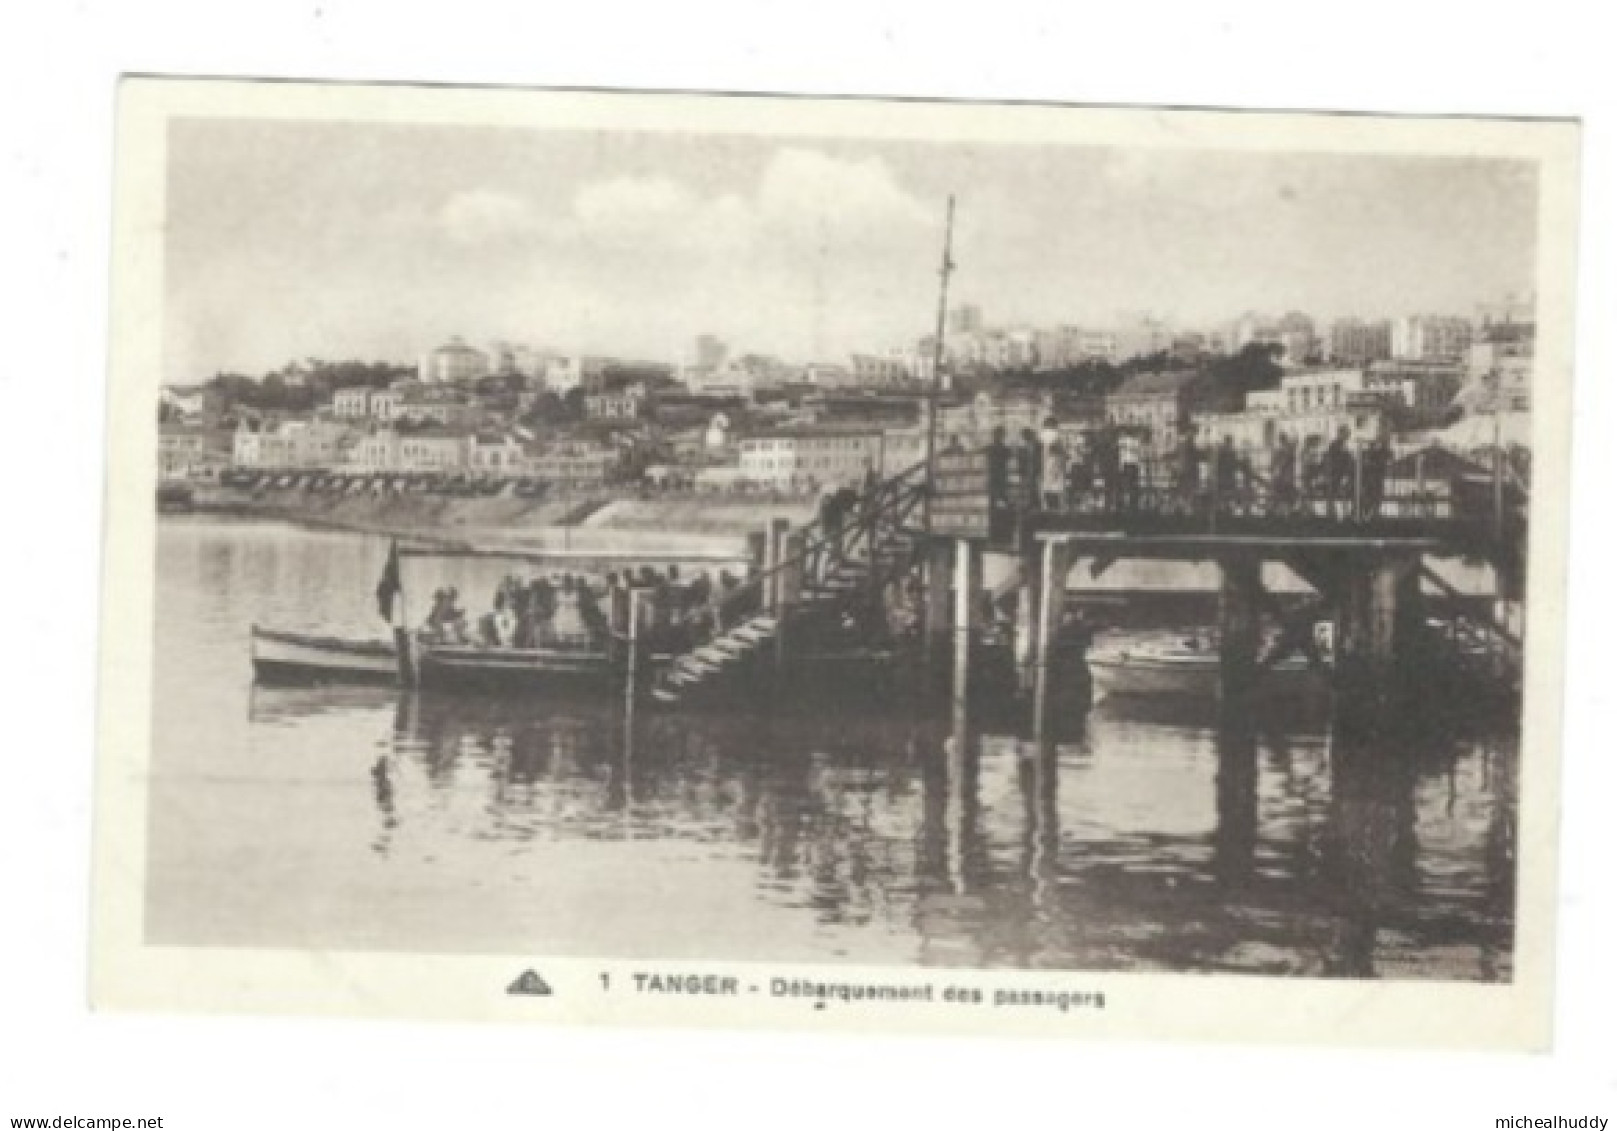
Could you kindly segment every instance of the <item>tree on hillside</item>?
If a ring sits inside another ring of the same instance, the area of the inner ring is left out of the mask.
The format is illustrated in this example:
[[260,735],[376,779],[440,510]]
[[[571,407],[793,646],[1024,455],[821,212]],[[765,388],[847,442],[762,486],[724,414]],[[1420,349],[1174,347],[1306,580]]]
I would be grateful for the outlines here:
[[1204,369],[1203,376],[1211,391],[1224,395],[1243,397],[1249,393],[1278,387],[1283,370],[1277,361],[1284,348],[1277,343],[1249,343],[1238,353],[1215,360]]

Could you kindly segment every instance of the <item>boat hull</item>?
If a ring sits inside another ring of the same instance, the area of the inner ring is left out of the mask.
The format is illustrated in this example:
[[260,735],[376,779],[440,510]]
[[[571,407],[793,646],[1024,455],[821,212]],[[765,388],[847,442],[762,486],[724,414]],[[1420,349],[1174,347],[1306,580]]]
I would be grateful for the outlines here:
[[334,682],[393,683],[398,679],[397,653],[394,645],[386,641],[360,641],[265,629],[254,626],[251,635],[251,653],[255,676],[260,682],[276,684],[304,684]]
[[[1134,696],[1168,696],[1216,700],[1220,693],[1220,666],[1217,657],[1190,659],[1161,659],[1138,655],[1117,654],[1113,655],[1091,655],[1088,660],[1095,698]],[[1319,695],[1328,689],[1325,677],[1302,662],[1287,661],[1262,671],[1253,689],[1255,696],[1266,698],[1299,698]]]
[[423,688],[448,688],[497,691],[592,693],[620,692],[624,689],[625,668],[603,652],[493,648],[463,645],[419,645],[415,658],[418,679]]

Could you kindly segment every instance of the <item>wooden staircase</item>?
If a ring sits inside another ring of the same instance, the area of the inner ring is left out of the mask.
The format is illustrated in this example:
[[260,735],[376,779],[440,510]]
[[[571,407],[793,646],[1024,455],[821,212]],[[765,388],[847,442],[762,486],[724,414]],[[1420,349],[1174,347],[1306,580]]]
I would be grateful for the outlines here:
[[670,705],[679,702],[684,694],[742,666],[751,660],[755,654],[773,641],[778,633],[779,621],[769,614],[759,614],[741,622],[677,657],[651,691],[652,699]]
[[650,694],[654,701],[668,706],[684,702],[701,693],[730,685],[767,655],[774,655],[779,635],[818,618],[836,616],[915,566],[921,541],[919,528],[909,524],[918,521],[925,490],[923,466],[919,465],[880,484],[853,506],[849,518],[834,532],[818,520],[798,531],[805,544],[799,553],[749,581],[728,600],[735,608],[761,609],[774,583],[789,571],[797,578],[795,599],[775,611],[754,611],[723,618],[724,627],[674,658],[653,683]]

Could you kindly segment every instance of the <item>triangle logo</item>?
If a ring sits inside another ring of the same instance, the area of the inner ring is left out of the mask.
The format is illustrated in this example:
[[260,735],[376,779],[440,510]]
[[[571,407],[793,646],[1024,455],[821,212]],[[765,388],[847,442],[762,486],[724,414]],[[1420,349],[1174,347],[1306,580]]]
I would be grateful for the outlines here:
[[553,992],[547,983],[532,969],[528,969],[509,985],[506,992],[511,995],[536,996],[549,996]]

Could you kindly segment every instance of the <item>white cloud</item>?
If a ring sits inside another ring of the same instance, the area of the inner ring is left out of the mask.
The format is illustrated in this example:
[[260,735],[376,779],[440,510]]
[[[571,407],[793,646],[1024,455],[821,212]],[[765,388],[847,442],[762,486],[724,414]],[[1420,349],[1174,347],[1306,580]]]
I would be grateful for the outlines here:
[[539,229],[539,217],[530,203],[516,195],[485,189],[458,192],[445,203],[440,213],[442,227],[451,240],[462,245],[476,246],[533,235]]
[[814,237],[865,236],[880,233],[898,233],[936,222],[936,217],[898,183],[889,166],[880,159],[849,160],[833,157],[816,150],[782,149],[770,160],[759,185],[757,207],[762,224],[778,231]]

